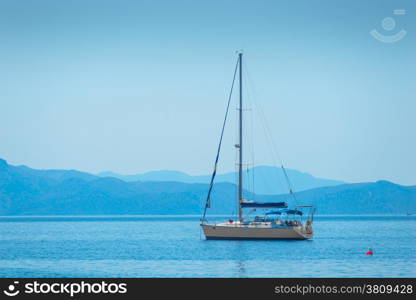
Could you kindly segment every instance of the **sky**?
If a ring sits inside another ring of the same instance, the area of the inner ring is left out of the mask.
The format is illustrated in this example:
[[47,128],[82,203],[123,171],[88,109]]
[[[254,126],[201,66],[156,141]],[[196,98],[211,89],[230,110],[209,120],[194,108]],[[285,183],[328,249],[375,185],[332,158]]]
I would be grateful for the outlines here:
[[[12,164],[42,169],[75,169],[95,173],[108,170],[125,174],[140,173],[153,170],[178,170],[193,174],[211,173],[237,55],[236,49],[244,52],[244,95],[245,163],[274,165],[277,161],[272,157],[261,123],[264,118],[285,166],[321,177],[352,182],[387,180],[406,185],[416,185],[416,84],[416,30],[416,1],[309,0],[255,1],[108,1],[0,0],[0,157]],[[236,97],[233,98],[220,164],[220,171],[231,171],[235,169]],[[407,35],[391,44],[372,37],[370,31],[374,29],[384,36],[395,36],[405,29]],[[406,14],[394,14],[394,9],[404,9]]]

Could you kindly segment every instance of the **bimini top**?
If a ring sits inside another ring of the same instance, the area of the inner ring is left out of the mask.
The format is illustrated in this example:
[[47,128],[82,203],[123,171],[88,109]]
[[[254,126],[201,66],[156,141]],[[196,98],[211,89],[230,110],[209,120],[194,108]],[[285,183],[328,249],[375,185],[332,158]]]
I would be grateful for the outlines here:
[[278,215],[286,213],[285,214],[299,215],[303,215],[302,211],[301,211],[294,209],[295,210],[289,209],[281,209],[281,210],[269,212],[265,214],[268,215],[274,214]]
[[288,206],[286,202],[270,202],[266,203],[254,202],[242,202],[241,205],[242,208],[287,208],[287,206]]

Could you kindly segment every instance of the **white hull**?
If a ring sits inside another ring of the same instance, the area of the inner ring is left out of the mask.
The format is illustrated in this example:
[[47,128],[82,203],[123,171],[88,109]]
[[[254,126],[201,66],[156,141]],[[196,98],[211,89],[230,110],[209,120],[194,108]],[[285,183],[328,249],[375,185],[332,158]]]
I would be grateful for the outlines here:
[[303,240],[313,238],[312,226],[292,226],[288,227],[284,226],[280,226],[274,227],[266,224],[262,225],[251,225],[229,224],[225,223],[223,224],[214,225],[208,224],[201,224],[206,238],[207,240],[214,239],[259,239],[257,240],[266,239],[298,239]]

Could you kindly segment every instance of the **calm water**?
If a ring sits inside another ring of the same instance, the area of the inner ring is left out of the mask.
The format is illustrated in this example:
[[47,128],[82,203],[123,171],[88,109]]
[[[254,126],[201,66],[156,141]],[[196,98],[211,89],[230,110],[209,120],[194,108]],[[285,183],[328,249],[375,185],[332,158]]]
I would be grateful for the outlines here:
[[[207,241],[200,239],[199,216],[130,216],[126,217],[0,217],[0,277],[7,277],[416,277],[416,217],[368,216],[318,216],[314,224],[316,237],[309,241]],[[371,246],[375,252],[375,256],[365,256],[365,252]]]

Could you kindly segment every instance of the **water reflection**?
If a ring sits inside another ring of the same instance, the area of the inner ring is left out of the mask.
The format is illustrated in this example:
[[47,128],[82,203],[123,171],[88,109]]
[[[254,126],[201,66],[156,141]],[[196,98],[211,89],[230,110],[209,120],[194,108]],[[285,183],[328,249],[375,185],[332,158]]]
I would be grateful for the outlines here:
[[237,265],[237,276],[241,278],[246,277],[247,277],[246,270],[246,268],[245,261],[241,260],[238,260],[236,261]]
[[247,244],[251,244],[249,243],[251,242],[237,241],[235,243],[235,251],[238,252],[238,259],[235,260],[236,264],[236,276],[240,278],[247,277],[248,277],[247,272],[246,265],[246,261],[244,258],[248,256],[247,249]]

